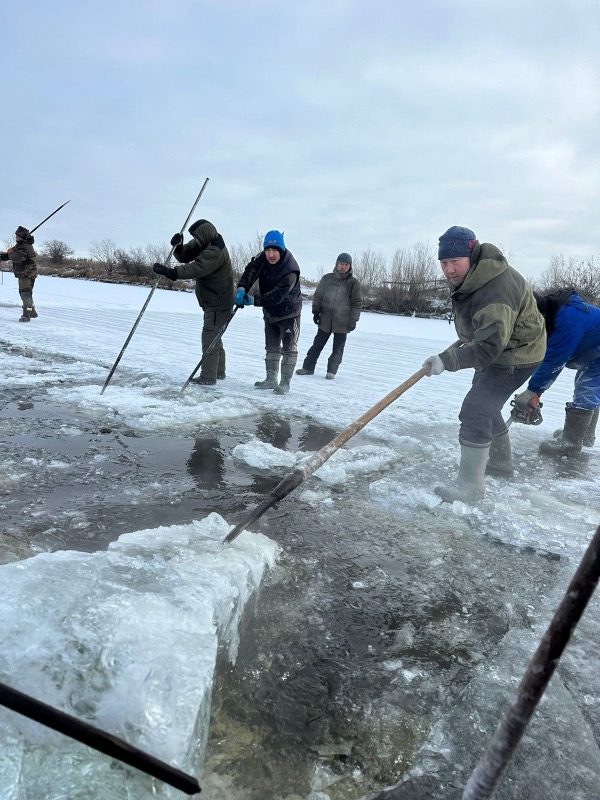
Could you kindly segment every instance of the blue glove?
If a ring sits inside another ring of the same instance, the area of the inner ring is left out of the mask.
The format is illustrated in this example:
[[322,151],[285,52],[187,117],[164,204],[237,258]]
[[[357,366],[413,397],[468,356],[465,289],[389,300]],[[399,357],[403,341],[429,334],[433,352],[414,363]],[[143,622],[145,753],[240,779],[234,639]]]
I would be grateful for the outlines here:
[[245,295],[243,301],[243,302],[245,306],[249,306],[253,305],[254,301],[254,297],[250,295],[246,294]]
[[237,308],[243,308],[244,304],[244,299],[246,295],[246,290],[243,288],[238,288],[235,295],[234,301]]

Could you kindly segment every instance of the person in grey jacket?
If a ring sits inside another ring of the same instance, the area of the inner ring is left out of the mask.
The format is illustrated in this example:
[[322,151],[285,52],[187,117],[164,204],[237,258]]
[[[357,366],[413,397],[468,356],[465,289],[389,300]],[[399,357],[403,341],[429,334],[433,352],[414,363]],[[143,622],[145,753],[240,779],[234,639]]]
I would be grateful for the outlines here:
[[321,278],[314,295],[312,305],[313,319],[318,328],[313,344],[308,351],[303,363],[303,367],[296,372],[300,375],[313,375],[317,361],[326,343],[333,333],[333,348],[327,364],[326,378],[331,380],[335,378],[343,357],[347,334],[354,330],[360,317],[362,302],[362,293],[359,280],[352,275],[352,257],[344,252],[337,257],[334,270]]

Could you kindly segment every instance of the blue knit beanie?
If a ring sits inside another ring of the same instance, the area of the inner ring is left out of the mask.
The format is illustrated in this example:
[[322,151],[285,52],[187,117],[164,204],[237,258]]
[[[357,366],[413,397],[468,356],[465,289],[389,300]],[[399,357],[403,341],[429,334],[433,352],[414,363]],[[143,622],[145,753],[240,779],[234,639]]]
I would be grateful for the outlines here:
[[287,248],[285,246],[283,233],[276,230],[270,230],[266,235],[264,239],[263,245],[263,249],[270,247],[279,249],[283,254]]
[[438,259],[440,260],[463,257],[469,257],[476,240],[476,234],[470,229],[459,226],[452,226],[439,238]]

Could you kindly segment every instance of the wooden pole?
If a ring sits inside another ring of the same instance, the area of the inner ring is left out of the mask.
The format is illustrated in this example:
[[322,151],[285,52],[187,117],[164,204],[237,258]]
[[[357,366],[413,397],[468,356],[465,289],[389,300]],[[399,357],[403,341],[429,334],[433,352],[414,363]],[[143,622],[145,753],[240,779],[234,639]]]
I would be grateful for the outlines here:
[[376,416],[423,377],[429,374],[429,366],[423,367],[366,412],[362,416],[341,432],[330,442],[309,458],[297,469],[278,484],[258,507],[253,509],[227,536],[223,542],[230,543],[244,530],[263,515],[269,508],[289,494],[336,452],[340,447]]

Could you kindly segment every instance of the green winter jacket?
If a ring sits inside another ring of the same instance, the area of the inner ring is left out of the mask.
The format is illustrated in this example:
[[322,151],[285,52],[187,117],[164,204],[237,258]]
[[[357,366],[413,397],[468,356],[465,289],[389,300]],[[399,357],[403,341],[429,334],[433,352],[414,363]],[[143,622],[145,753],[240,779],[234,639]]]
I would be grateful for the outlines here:
[[341,273],[335,267],[333,272],[327,274],[322,277],[318,285],[312,300],[312,313],[319,316],[319,328],[325,332],[342,333],[348,333],[352,322],[352,330],[359,319],[362,306],[362,293],[359,280],[352,275],[352,268],[346,273]]
[[471,266],[462,284],[454,288],[451,294],[455,326],[462,345],[454,346],[439,354],[448,372],[471,367],[481,371],[492,364],[509,367],[524,367],[538,364],[543,360],[546,347],[545,327],[530,286],[520,274],[510,266],[499,249],[492,244],[476,242],[471,255]]
[[172,254],[180,264],[176,269],[179,279],[196,279],[195,293],[200,306],[205,311],[222,311],[232,308],[234,292],[233,270],[229,254],[223,239],[212,223],[204,220],[189,229],[194,238],[184,245],[178,245]]
[[[26,240],[21,240],[10,249],[7,254],[7,258],[12,262],[13,272],[16,278],[33,278],[37,277],[36,253],[31,243]],[[29,237],[33,242],[33,237]]]

